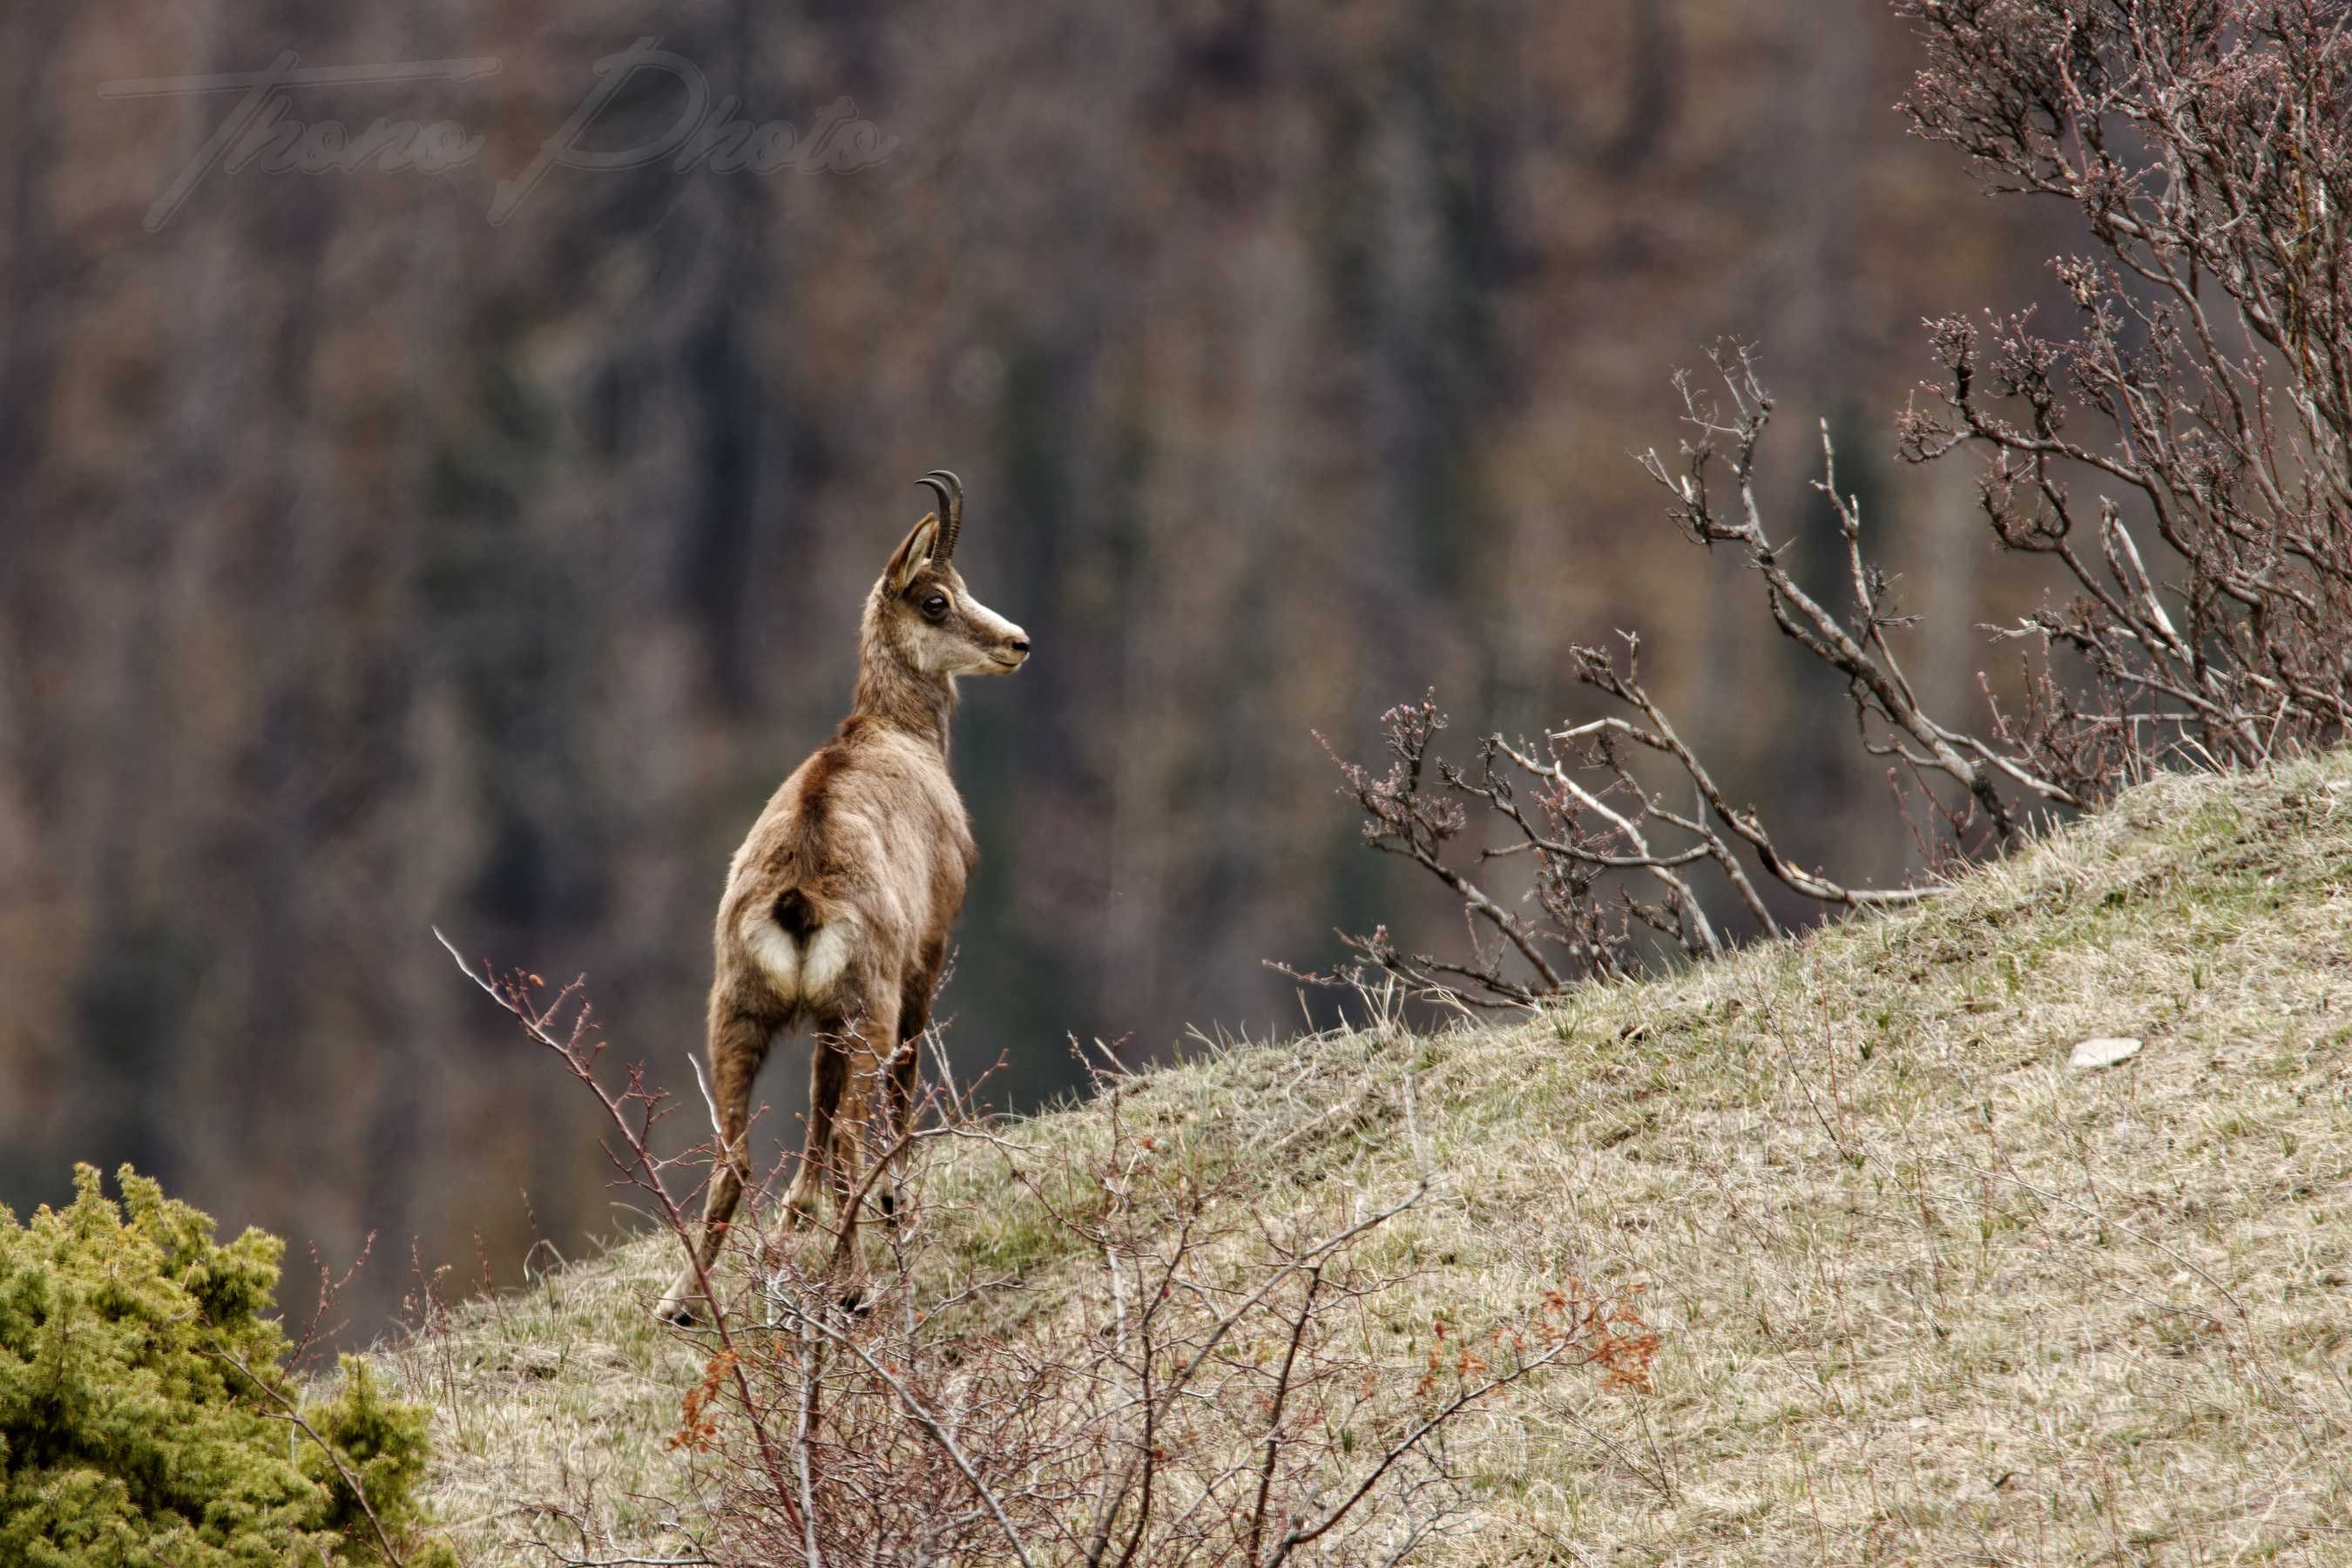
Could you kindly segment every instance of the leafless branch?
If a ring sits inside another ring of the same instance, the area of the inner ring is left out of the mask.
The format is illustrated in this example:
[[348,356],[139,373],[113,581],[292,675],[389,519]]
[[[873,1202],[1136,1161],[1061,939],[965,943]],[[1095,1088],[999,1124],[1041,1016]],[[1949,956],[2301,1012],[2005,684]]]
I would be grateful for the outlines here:
[[[1835,590],[1809,588],[1790,567],[1794,529],[1774,525],[1760,459],[1775,405],[1746,345],[1717,348],[1711,378],[1676,376],[1688,432],[1675,456],[1641,457],[1684,538],[1739,555],[1780,634],[1839,677],[1863,752],[1881,763],[1927,871],[2013,847],[2041,815],[2091,808],[2160,767],[2242,767],[2341,743],[2352,725],[2352,22],[2308,0],[2092,0],[2064,6],[1992,0],[1897,0],[1929,56],[1904,106],[1921,134],[1962,150],[1994,190],[2061,197],[2082,209],[2101,253],[2053,263],[2078,314],[2072,336],[2043,336],[2031,313],[1928,323],[1943,377],[1897,419],[1897,451],[1914,464],[1979,454],[1982,513],[2000,547],[2047,559],[2060,594],[1990,632],[2030,651],[2007,705],[1980,673],[1984,718],[1973,725],[1927,709],[1900,652],[1913,624],[1868,552],[1861,499],[1843,486],[1826,424],[1815,483],[1841,546]],[[1391,767],[1381,775],[1342,762],[1343,791],[1364,812],[1367,844],[1423,867],[1459,905],[1470,937],[1466,957],[1407,952],[1381,928],[1346,940],[1359,958],[1426,995],[1471,1006],[1524,1006],[1667,952],[1704,960],[1727,946],[1706,900],[1721,896],[1757,934],[1780,935],[1792,901],[1850,910],[1933,897],[1933,879],[1861,888],[1792,858],[1759,807],[1733,799],[1639,676],[1639,638],[1616,650],[1575,648],[1576,674],[1612,710],[1563,723],[1536,745],[1487,736],[1475,770],[1437,759],[1434,697],[1383,716]],[[1501,865],[1532,868],[1516,887],[1499,879]],[[1465,854],[1474,823],[1496,839]]]

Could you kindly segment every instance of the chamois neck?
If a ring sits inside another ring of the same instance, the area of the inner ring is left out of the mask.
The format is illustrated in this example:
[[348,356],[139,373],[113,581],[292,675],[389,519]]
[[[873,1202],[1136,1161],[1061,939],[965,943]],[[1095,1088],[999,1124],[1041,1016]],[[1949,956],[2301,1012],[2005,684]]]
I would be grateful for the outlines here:
[[950,678],[917,673],[893,658],[862,658],[849,720],[867,720],[907,733],[935,746],[944,757],[949,748],[950,723],[958,699]]

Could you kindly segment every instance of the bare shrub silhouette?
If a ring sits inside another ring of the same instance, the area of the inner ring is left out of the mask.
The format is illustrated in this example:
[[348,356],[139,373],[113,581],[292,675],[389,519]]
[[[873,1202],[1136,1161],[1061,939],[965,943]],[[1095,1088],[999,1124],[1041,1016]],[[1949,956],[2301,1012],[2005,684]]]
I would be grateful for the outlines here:
[[[1930,875],[1903,887],[1856,888],[1785,854],[1757,807],[1731,799],[1639,679],[1639,644],[1575,651],[1577,678],[1605,699],[1605,712],[1518,743],[1489,734],[1470,768],[1436,758],[1434,696],[1384,715],[1388,771],[1340,763],[1371,847],[1422,865],[1460,900],[1471,940],[1464,956],[1406,952],[1384,929],[1346,940],[1368,964],[1466,1005],[1515,1005],[1636,966],[1660,945],[1704,958],[1725,945],[1709,898],[1777,935],[1766,883],[1832,909],[1916,901],[1942,867],[2012,845],[2037,813],[2088,808],[2160,767],[2244,767],[2340,743],[2352,713],[2352,46],[2343,7],[2303,0],[1897,0],[1929,56],[1902,107],[1920,135],[1963,151],[1991,192],[2058,197],[2078,207],[2099,250],[2053,263],[2077,312],[2071,335],[2042,336],[2030,313],[1928,323],[1942,377],[1897,418],[1897,451],[1915,465],[1974,454],[1983,515],[1999,546],[2050,561],[2053,595],[1993,633],[2025,657],[2023,703],[1987,706],[1974,725],[1927,711],[1897,651],[1909,616],[1868,553],[1859,498],[1841,489],[1825,425],[1819,480],[1842,542],[1843,604],[1807,592],[1785,564],[1792,530],[1767,520],[1756,467],[1774,406],[1747,348],[1717,350],[1713,383],[1678,377],[1691,430],[1675,458],[1643,458],[1685,539],[1740,552],[1781,633],[1841,677],[1863,747],[1885,763]],[[1484,879],[1501,858],[1533,863],[1526,897],[1499,894]],[[1465,855],[1474,825],[1501,839]]]

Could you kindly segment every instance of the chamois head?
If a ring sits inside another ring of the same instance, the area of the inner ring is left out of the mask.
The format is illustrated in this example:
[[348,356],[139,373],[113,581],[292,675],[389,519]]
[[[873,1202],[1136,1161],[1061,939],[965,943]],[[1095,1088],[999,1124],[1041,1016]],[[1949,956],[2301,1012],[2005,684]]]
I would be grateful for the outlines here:
[[895,552],[867,602],[864,629],[869,651],[882,652],[917,674],[932,678],[1008,673],[1027,660],[1031,644],[1022,628],[977,602],[950,562],[961,526],[962,486],[953,473],[940,468],[918,481],[936,493],[940,508],[919,521]]

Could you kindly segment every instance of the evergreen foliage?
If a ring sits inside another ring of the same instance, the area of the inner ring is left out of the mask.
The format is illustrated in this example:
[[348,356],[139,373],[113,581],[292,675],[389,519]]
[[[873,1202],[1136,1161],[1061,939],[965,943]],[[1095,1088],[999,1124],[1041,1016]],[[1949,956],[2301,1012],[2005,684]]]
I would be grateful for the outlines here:
[[[394,1543],[415,1534],[420,1519],[413,1496],[426,1462],[425,1410],[385,1398],[357,1358],[344,1358],[341,1389],[330,1400],[309,1399],[283,1364],[290,1346],[271,1310],[284,1244],[256,1228],[222,1246],[208,1217],[123,1165],[120,1204],[105,1196],[96,1168],[76,1167],[77,1199],[60,1211],[43,1206],[24,1225],[0,1206],[0,1568],[224,1568],[246,1564],[383,1563],[386,1554],[368,1509]],[[443,1547],[402,1554],[410,1564],[455,1563]]]

